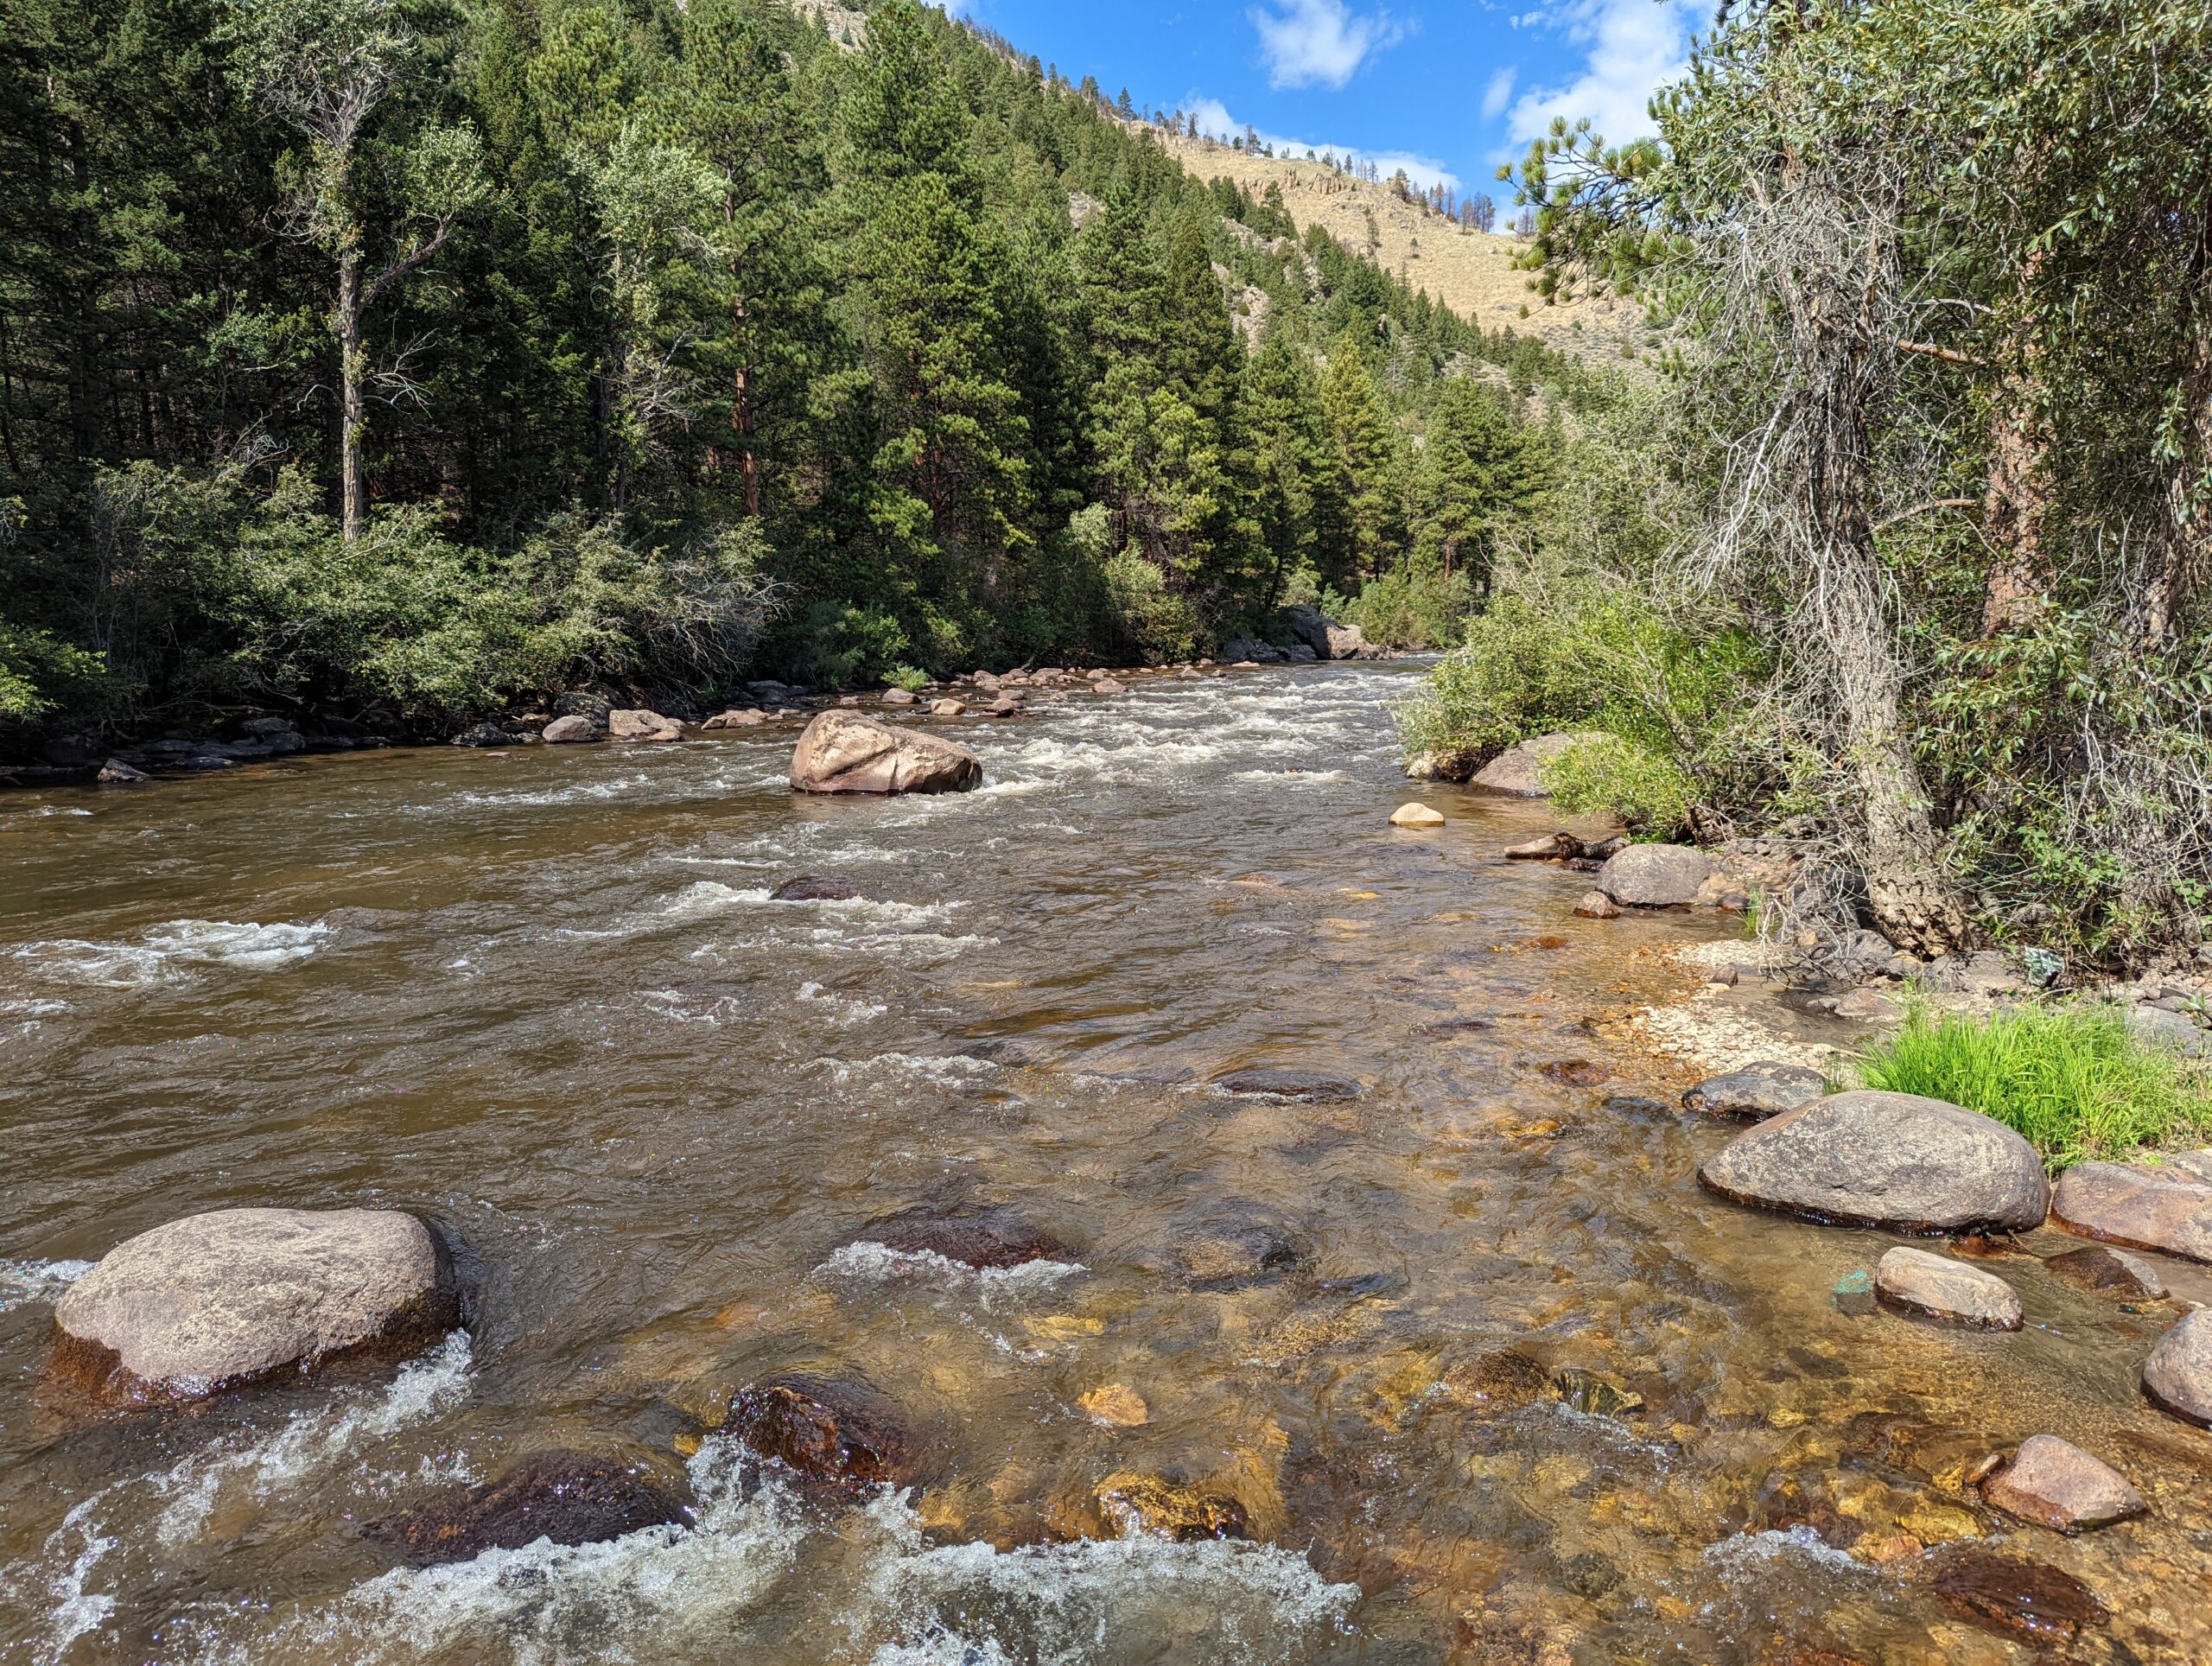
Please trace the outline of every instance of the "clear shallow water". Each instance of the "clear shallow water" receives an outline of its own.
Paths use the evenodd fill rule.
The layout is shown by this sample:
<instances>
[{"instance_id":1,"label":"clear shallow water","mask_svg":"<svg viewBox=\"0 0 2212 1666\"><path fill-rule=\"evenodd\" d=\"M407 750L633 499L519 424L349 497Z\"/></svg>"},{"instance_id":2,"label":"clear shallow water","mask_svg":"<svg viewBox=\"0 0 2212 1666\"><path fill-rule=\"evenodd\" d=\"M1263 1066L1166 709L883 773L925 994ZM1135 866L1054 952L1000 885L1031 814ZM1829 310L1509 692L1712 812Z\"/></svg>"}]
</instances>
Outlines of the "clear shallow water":
<instances>
[{"instance_id":1,"label":"clear shallow water","mask_svg":"<svg viewBox=\"0 0 2212 1666\"><path fill-rule=\"evenodd\" d=\"M2011 1262L2032 1328L1999 1339L1835 1313L1827 1293L1887 1240L1761 1218L1700 1193L1694 1168L1726 1133L1604 1102L1679 1085L1605 1023L1663 987L1656 949L1723 930L1712 919L1573 920L1579 876L1497 859L1544 813L1427 791L1454 820L1438 835L1392 833L1394 668L1333 667L1073 697L1011 724L969 728L989 785L957 798L796 800L783 785L788 730L663 747L415 753L292 762L144 792L0 800L0 1659L33 1661L1263 1662L2025 1660L1933 1600L1919 1543L1966 1533L2080 1575L2115 1609L2082 1658L2204 1659L2212 1441L2142 1407L2133 1372L2168 1314L2132 1315ZM484 1262L474 1332L409 1367L241 1396L194 1415L86 1422L41 1386L51 1300L121 1237L186 1212L243 1204L404 1205L449 1222ZM841 1505L738 1485L735 1452L710 1434L690 1457L696 1527L402 1572L360 1530L454 1479L484 1479L541 1445L671 1445L713 1427L735 1386L793 1367L861 1371L904 1404L933 1459L925 1489ZM1971 1510L1944 1473L1994 1446L2050 1429L2101 1451L2153 1497L2154 1520L2070 1543ZM1009 1205L1069 1243L1071 1259L989 1275L852 1243L868 1219L918 1203ZM1166 1473L1236 1498L1255 1541L1185 1544L1107 1536L1090 1495L1117 1471ZM1502 1411L1468 1391L1498 1349L1609 1375L1644 1404L1594 1417L1548 1396ZM1294 1245L1297 1265L1249 1288L1194 1289L1177 1258L1197 1228L1260 1217ZM1221 1096L1203 1078L1259 1064L1353 1076L1363 1097L1328 1106ZM879 901L777 904L772 887L802 873L849 875ZM1115 1429L1077 1403L1106 1384L1135 1390L1149 1421Z\"/></svg>"}]
</instances>

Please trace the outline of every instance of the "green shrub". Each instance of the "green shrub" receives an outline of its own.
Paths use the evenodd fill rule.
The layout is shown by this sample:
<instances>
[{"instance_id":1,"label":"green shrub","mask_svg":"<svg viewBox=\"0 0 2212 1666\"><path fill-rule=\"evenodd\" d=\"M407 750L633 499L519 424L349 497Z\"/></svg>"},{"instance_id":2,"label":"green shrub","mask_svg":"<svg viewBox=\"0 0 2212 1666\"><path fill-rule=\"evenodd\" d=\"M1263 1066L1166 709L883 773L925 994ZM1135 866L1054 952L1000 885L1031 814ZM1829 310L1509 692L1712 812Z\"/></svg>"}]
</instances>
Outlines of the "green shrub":
<instances>
[{"instance_id":1,"label":"green shrub","mask_svg":"<svg viewBox=\"0 0 2212 1666\"><path fill-rule=\"evenodd\" d=\"M1472 585L1465 574L1412 573L1399 571L1370 580L1351 600L1325 599L1325 611L1362 631L1370 642L1379 647L1421 652L1443 647L1464 640L1477 606Z\"/></svg>"},{"instance_id":2,"label":"green shrub","mask_svg":"<svg viewBox=\"0 0 2212 1666\"><path fill-rule=\"evenodd\" d=\"M884 674L882 680L886 685L904 690L907 692L918 694L928 685L930 679L926 672L909 665L902 664Z\"/></svg>"},{"instance_id":3,"label":"green shrub","mask_svg":"<svg viewBox=\"0 0 2212 1666\"><path fill-rule=\"evenodd\" d=\"M1575 744L1543 770L1544 781L1552 789L1554 805L1569 815L1608 814L1618 817L1639 838L1669 840L1687 831L1696 789L1688 777L1673 762L1618 735L1605 734Z\"/></svg>"},{"instance_id":4,"label":"green shrub","mask_svg":"<svg viewBox=\"0 0 2212 1666\"><path fill-rule=\"evenodd\" d=\"M1870 1044L1857 1060L1857 1072L1867 1088L1916 1094L1968 1107L2012 1127L2037 1147L2055 1170L2089 1159L2116 1158L2157 1147L2212 1121L2212 1106L2202 1074L2173 1053L2135 1040L2119 1009L2103 1005L2018 1008L1982 1021L1955 1014L1938 1017L1915 1002L1901 1031Z\"/></svg>"},{"instance_id":5,"label":"green shrub","mask_svg":"<svg viewBox=\"0 0 2212 1666\"><path fill-rule=\"evenodd\" d=\"M1433 754L1486 758L1532 734L1584 725L1602 703L1605 693L1586 653L1580 651L1574 637L1520 596L1508 595L1468 623L1463 644L1440 662L1398 716L1402 744L1409 755Z\"/></svg>"},{"instance_id":6,"label":"green shrub","mask_svg":"<svg viewBox=\"0 0 2212 1666\"><path fill-rule=\"evenodd\" d=\"M1197 653L1204 626L1190 598L1170 589L1163 571L1133 545L1105 562L1103 573L1113 620L1122 639L1145 664L1190 659Z\"/></svg>"}]
</instances>

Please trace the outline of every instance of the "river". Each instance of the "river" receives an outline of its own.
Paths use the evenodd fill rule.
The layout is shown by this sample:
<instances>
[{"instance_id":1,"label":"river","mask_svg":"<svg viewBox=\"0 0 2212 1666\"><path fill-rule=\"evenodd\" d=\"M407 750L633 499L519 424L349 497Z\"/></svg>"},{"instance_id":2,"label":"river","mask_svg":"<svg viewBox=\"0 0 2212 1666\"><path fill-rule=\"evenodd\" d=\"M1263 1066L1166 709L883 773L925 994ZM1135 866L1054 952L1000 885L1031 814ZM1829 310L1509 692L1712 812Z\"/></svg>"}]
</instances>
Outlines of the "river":
<instances>
[{"instance_id":1,"label":"river","mask_svg":"<svg viewBox=\"0 0 2212 1666\"><path fill-rule=\"evenodd\" d=\"M1831 1288L1892 1240L1757 1216L1700 1192L1694 1170L1730 1133L1636 1099L1681 1085L1612 1022L1681 977L1662 951L1733 929L1716 915L1575 920L1583 878L1498 853L1549 823L1541 808L1429 790L1448 826L1402 833L1389 713L1409 669L1359 664L1162 682L957 730L984 756L988 784L969 795L873 802L794 798L786 728L659 747L413 751L293 761L134 792L0 799L0 1659L27 1662L2005 1662L2028 1652L1933 1594L1919 1547L1972 1536L2078 1574L2116 1612L2085 1635L2140 1660L2202 1658L2208 1441L2141 1404L2133 1371L2161 1322L2047 1281L2022 1281L2031 1328L1999 1338L1837 1312ZM254 1204L416 1209L467 1242L479 1281L470 1327L416 1363L265 1388L188 1413L86 1418L41 1378L54 1294L122 1237L191 1211ZM694 1526L400 1571L365 1526L548 1444L682 1453L699 1504ZM931 1457L921 1490L830 1500L759 1476L715 1426L734 1387L789 1368L862 1375L900 1404ZM2152 1522L2069 1542L1961 1505L1955 1472L1993 1445L2046 1429L2098 1447L2156 1496ZM986 1273L866 1245L866 1223L912 1205L1006 1205L1071 1245L1066 1257ZM1133 1472L1234 1498L1251 1537L1187 1543L1101 1531L1092 1491ZM1354 1078L1358 1097L1321 1104L1221 1092L1207 1078L1261 1065ZM1226 1222L1265 1230L1282 1251L1249 1279L1193 1277L1187 1245ZM770 888L800 874L849 876L870 900L776 902ZM1108 1386L1142 1402L1143 1421L1101 1420L1081 1403Z\"/></svg>"}]
</instances>

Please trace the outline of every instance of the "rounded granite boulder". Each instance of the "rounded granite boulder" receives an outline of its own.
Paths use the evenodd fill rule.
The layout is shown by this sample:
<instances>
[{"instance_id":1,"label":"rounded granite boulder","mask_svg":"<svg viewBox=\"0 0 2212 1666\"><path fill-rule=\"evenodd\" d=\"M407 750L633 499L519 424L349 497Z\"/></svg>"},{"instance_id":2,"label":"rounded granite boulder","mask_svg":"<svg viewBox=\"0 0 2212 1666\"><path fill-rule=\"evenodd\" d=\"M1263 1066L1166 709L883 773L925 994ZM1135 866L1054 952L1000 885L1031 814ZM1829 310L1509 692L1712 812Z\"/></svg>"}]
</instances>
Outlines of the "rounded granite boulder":
<instances>
[{"instance_id":1,"label":"rounded granite boulder","mask_svg":"<svg viewBox=\"0 0 2212 1666\"><path fill-rule=\"evenodd\" d=\"M448 1256L430 1229L414 1215L392 1211L246 1208L209 1212L168 1223L122 1243L67 1291L55 1308L54 1371L106 1404L137 1405L192 1401L285 1370L309 1369L342 1356L379 1354L401 1358L432 1343L461 1322L461 1304Z\"/></svg>"},{"instance_id":2,"label":"rounded granite boulder","mask_svg":"<svg viewBox=\"0 0 2212 1666\"><path fill-rule=\"evenodd\" d=\"M883 794L963 792L981 785L983 773L980 759L971 750L941 736L887 723L845 709L832 709L816 715L803 733L794 750L789 777L793 789L806 792Z\"/></svg>"},{"instance_id":3,"label":"rounded granite boulder","mask_svg":"<svg viewBox=\"0 0 2212 1666\"><path fill-rule=\"evenodd\" d=\"M2044 1224L2051 1191L2040 1157L2021 1135L1984 1115L1944 1102L1900 1093L1860 1091L1829 1096L1749 1128L1701 1166L1699 1178L1709 1189L1732 1200L1826 1223L1929 1233L1983 1229L2024 1231Z\"/></svg>"}]
</instances>

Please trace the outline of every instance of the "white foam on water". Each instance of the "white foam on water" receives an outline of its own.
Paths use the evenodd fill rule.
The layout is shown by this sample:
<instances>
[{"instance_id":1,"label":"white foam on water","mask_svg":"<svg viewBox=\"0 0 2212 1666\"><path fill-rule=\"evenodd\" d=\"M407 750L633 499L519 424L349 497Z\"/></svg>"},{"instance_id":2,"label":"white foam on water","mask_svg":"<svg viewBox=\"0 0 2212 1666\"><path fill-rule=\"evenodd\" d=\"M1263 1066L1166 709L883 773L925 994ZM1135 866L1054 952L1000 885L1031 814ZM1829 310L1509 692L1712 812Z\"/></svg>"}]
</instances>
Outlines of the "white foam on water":
<instances>
[{"instance_id":1,"label":"white foam on water","mask_svg":"<svg viewBox=\"0 0 2212 1666\"><path fill-rule=\"evenodd\" d=\"M669 1651L685 1660L753 1609L790 1567L807 1530L805 1513L791 1494L772 1484L744 1497L738 1484L740 1453L734 1441L709 1437L688 1466L697 1504L694 1525L653 1527L603 1543L564 1548L543 1539L518 1549L486 1551L472 1561L424 1568L399 1568L359 1585L334 1601L297 1610L276 1624L273 1635L232 1644L210 1637L203 1662L249 1666L267 1658L319 1657L357 1661L514 1662L518 1666L552 1666L582 1659L649 1660Z\"/></svg>"},{"instance_id":2,"label":"white foam on water","mask_svg":"<svg viewBox=\"0 0 2212 1666\"><path fill-rule=\"evenodd\" d=\"M1046 1666L1079 1666L1120 1659L1203 1660L1221 1666L1274 1666L1346 1632L1358 1587L1325 1581L1302 1555L1277 1546L1228 1541L1178 1543L1148 1536L1023 1547L1004 1552L982 1542L930 1546L919 1520L903 1495L885 1495L864 1511L886 1542L871 1561L866 1610L848 1613L845 1626L861 1637L879 1639L871 1666L1014 1659Z\"/></svg>"},{"instance_id":3,"label":"white foam on water","mask_svg":"<svg viewBox=\"0 0 2212 1666\"><path fill-rule=\"evenodd\" d=\"M598 780L574 782L560 787L531 791L490 792L463 791L448 799L406 806L416 813L435 812L456 804L476 808L543 807L610 800L629 795L653 785L657 778L645 773Z\"/></svg>"},{"instance_id":4,"label":"white foam on water","mask_svg":"<svg viewBox=\"0 0 2212 1666\"><path fill-rule=\"evenodd\" d=\"M1276 783L1292 785L1325 785L1340 783L1346 779L1342 771L1334 769L1319 770L1287 769L1283 770L1255 770L1238 772L1233 778L1239 781L1253 783Z\"/></svg>"},{"instance_id":5,"label":"white foam on water","mask_svg":"<svg viewBox=\"0 0 2212 1666\"><path fill-rule=\"evenodd\" d=\"M58 1659L76 1639L99 1628L112 1616L117 1605L114 1595L86 1589L93 1573L120 1542L117 1537L99 1532L92 1523L96 1509L108 1497L105 1491L95 1493L73 1508L43 1546L50 1563L76 1547L76 1555L47 1583L46 1594L52 1600L47 1636L54 1658ZM0 1590L7 1589L11 1582L0 1576Z\"/></svg>"},{"instance_id":6,"label":"white foam on water","mask_svg":"<svg viewBox=\"0 0 2212 1666\"><path fill-rule=\"evenodd\" d=\"M1808 1559L1830 1570L1870 1577L1874 1571L1847 1552L1827 1543L1812 1527L1802 1524L1790 1529L1737 1533L1707 1546L1702 1555L1725 1576L1747 1576L1777 1561L1798 1558Z\"/></svg>"},{"instance_id":7,"label":"white foam on water","mask_svg":"<svg viewBox=\"0 0 2212 1666\"><path fill-rule=\"evenodd\" d=\"M840 1027L845 1027L884 1015L888 1010L887 1005L871 1003L833 994L819 982L809 981L802 984L795 997L799 1002L820 1008L830 1022Z\"/></svg>"},{"instance_id":8,"label":"white foam on water","mask_svg":"<svg viewBox=\"0 0 2212 1666\"><path fill-rule=\"evenodd\" d=\"M996 1297L1042 1294L1071 1277L1089 1271L1084 1264L1041 1259L1003 1268L975 1268L931 1251L902 1251L874 1240L861 1240L838 1248L815 1269L817 1275L874 1284L913 1281L957 1294L975 1293L988 1305Z\"/></svg>"},{"instance_id":9,"label":"white foam on water","mask_svg":"<svg viewBox=\"0 0 2212 1666\"><path fill-rule=\"evenodd\" d=\"M321 922L262 924L186 919L149 927L137 944L78 939L44 940L17 946L10 955L41 973L112 988L138 988L194 975L193 969L211 966L248 971L273 971L313 957L333 935Z\"/></svg>"},{"instance_id":10,"label":"white foam on water","mask_svg":"<svg viewBox=\"0 0 2212 1666\"><path fill-rule=\"evenodd\" d=\"M943 1085L970 1086L979 1078L995 1073L998 1067L993 1062L969 1055L919 1055L894 1051L879 1053L858 1061L824 1058L815 1059L804 1068L826 1072L836 1083L845 1084L857 1077L863 1079L894 1073L916 1076Z\"/></svg>"},{"instance_id":11,"label":"white foam on water","mask_svg":"<svg viewBox=\"0 0 2212 1666\"><path fill-rule=\"evenodd\" d=\"M8 1313L29 1302L55 1300L69 1284L92 1270L96 1262L80 1260L20 1260L0 1258L0 1313Z\"/></svg>"},{"instance_id":12,"label":"white foam on water","mask_svg":"<svg viewBox=\"0 0 2212 1666\"><path fill-rule=\"evenodd\" d=\"M715 881L697 881L666 901L658 911L661 918L679 920L707 918L736 907L768 902L772 894L766 887L739 888Z\"/></svg>"},{"instance_id":13,"label":"white foam on water","mask_svg":"<svg viewBox=\"0 0 2212 1666\"><path fill-rule=\"evenodd\" d=\"M654 1014L679 1022L703 1023L718 1028L727 1019L734 1021L747 1016L747 1004L741 997L728 995L704 995L677 989L639 991L639 999Z\"/></svg>"}]
</instances>

